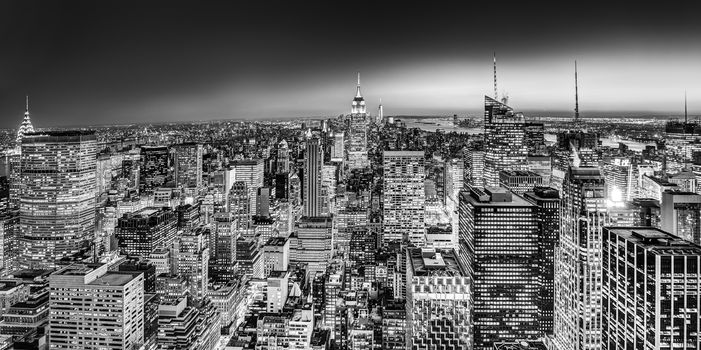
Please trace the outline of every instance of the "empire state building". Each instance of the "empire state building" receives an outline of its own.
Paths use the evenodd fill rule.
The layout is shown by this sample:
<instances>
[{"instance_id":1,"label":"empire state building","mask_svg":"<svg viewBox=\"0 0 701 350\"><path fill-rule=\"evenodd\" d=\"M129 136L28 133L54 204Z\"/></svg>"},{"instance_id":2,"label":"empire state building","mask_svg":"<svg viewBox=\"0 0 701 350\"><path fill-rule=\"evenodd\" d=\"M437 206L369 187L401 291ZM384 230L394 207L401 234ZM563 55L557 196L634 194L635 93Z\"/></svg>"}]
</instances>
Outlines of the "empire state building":
<instances>
[{"instance_id":1,"label":"empire state building","mask_svg":"<svg viewBox=\"0 0 701 350\"><path fill-rule=\"evenodd\" d=\"M360 76L358 72L356 94L351 104L351 113L349 117L349 144L347 156L348 164L349 169L361 169L368 166L367 141L367 127L368 123L367 118L366 104L360 90Z\"/></svg>"}]
</instances>

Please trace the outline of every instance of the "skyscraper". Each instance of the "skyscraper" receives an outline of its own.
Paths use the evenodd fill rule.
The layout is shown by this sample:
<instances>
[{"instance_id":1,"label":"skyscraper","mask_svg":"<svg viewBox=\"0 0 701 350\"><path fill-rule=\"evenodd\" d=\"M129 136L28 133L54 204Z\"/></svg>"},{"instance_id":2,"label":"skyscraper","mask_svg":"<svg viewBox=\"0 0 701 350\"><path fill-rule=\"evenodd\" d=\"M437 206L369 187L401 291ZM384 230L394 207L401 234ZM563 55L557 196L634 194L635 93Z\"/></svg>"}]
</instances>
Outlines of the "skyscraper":
<instances>
[{"instance_id":1,"label":"skyscraper","mask_svg":"<svg viewBox=\"0 0 701 350\"><path fill-rule=\"evenodd\" d=\"M405 240L417 247L423 246L425 242L425 225L424 221L425 209L425 184L424 151L385 151L383 155L384 184L383 191L383 244L398 243Z\"/></svg>"},{"instance_id":2,"label":"skyscraper","mask_svg":"<svg viewBox=\"0 0 701 350\"><path fill-rule=\"evenodd\" d=\"M201 144L191 143L173 145L174 153L174 166L175 184L179 187L202 187L202 163L203 149Z\"/></svg>"},{"instance_id":3,"label":"skyscraper","mask_svg":"<svg viewBox=\"0 0 701 350\"><path fill-rule=\"evenodd\" d=\"M470 297L471 293L470 279L466 270L459 261L454 250L437 250L430 248L408 248L406 252L407 268L407 284L408 282L406 305L406 349L469 349L471 344L470 333Z\"/></svg>"},{"instance_id":4,"label":"skyscraper","mask_svg":"<svg viewBox=\"0 0 701 350\"><path fill-rule=\"evenodd\" d=\"M140 272L121 272L108 271L110 265L104 264L74 264L60 270L49 276L50 301L49 306L51 311L49 315L48 340L50 349L74 349L78 346L87 349L121 349L128 350L140 347L144 341L144 274Z\"/></svg>"},{"instance_id":5,"label":"skyscraper","mask_svg":"<svg viewBox=\"0 0 701 350\"><path fill-rule=\"evenodd\" d=\"M538 241L539 248L538 257L539 274L538 272L539 286L538 308L539 310L539 331L543 334L552 335L553 331L554 280L554 252L559 238L560 228L560 198L559 193L556 189L547 187L536 187L533 191L524 193L524 198L535 204L538 208L537 215L539 236Z\"/></svg>"},{"instance_id":6,"label":"skyscraper","mask_svg":"<svg viewBox=\"0 0 701 350\"><path fill-rule=\"evenodd\" d=\"M125 214L117 220L117 226L115 234L121 254L134 257L148 258L156 249L169 249L176 237L177 215L169 208L154 208L150 207L134 212Z\"/></svg>"},{"instance_id":7,"label":"skyscraper","mask_svg":"<svg viewBox=\"0 0 701 350\"><path fill-rule=\"evenodd\" d=\"M251 215L254 215L257 207L257 189L263 186L264 182L264 163L262 159L251 159L247 160L241 160L232 162L230 165L234 172L234 181L238 182L241 181L245 183L247 187L250 204L249 210Z\"/></svg>"},{"instance_id":8,"label":"skyscraper","mask_svg":"<svg viewBox=\"0 0 701 350\"><path fill-rule=\"evenodd\" d=\"M178 248L176 252L177 258L178 273L187 280L190 291L190 295L199 299L203 298L207 295L209 251L206 234L202 228L193 231L187 230L184 234L179 237L179 241Z\"/></svg>"},{"instance_id":9,"label":"skyscraper","mask_svg":"<svg viewBox=\"0 0 701 350\"><path fill-rule=\"evenodd\" d=\"M163 186L172 181L172 173L170 167L170 155L168 147L162 146L145 146L140 149L141 155L141 161L139 169L139 186L141 191L152 191L157 188Z\"/></svg>"},{"instance_id":10,"label":"skyscraper","mask_svg":"<svg viewBox=\"0 0 701 350\"><path fill-rule=\"evenodd\" d=\"M655 228L647 227L612 227L603 229L602 349L610 350L635 349L697 349L701 343L701 316L699 312L699 296L701 292L699 277L701 270L701 246L681 239L676 236Z\"/></svg>"},{"instance_id":11,"label":"skyscraper","mask_svg":"<svg viewBox=\"0 0 701 350\"><path fill-rule=\"evenodd\" d=\"M661 211L661 228L665 231L697 244L701 244L701 195L692 192L672 191L662 192Z\"/></svg>"},{"instance_id":12,"label":"skyscraper","mask_svg":"<svg viewBox=\"0 0 701 350\"><path fill-rule=\"evenodd\" d=\"M285 174L289 173L290 169L289 158L289 150L287 141L284 139L279 142L278 146L276 162L276 174Z\"/></svg>"},{"instance_id":13,"label":"skyscraper","mask_svg":"<svg viewBox=\"0 0 701 350\"><path fill-rule=\"evenodd\" d=\"M321 185L322 167L323 157L320 142L318 138L314 138L308 141L304 157L304 184L303 189L304 193L303 200L304 204L303 211L303 216L310 217L316 217L321 215L322 210Z\"/></svg>"},{"instance_id":14,"label":"skyscraper","mask_svg":"<svg viewBox=\"0 0 701 350\"><path fill-rule=\"evenodd\" d=\"M368 166L367 139L367 126L368 122L365 101L360 90L360 76L358 72L358 77L356 93L351 105L351 113L349 117L349 133L348 137L349 141L347 153L348 163L349 169L363 168Z\"/></svg>"},{"instance_id":15,"label":"skyscraper","mask_svg":"<svg viewBox=\"0 0 701 350\"><path fill-rule=\"evenodd\" d=\"M460 200L460 258L473 285L472 301L474 332L474 349L492 349L495 342L538 338L539 312L539 243L538 208L533 204L503 188L486 187L484 191L478 189L462 192Z\"/></svg>"},{"instance_id":16,"label":"skyscraper","mask_svg":"<svg viewBox=\"0 0 701 350\"><path fill-rule=\"evenodd\" d=\"M512 108L485 95L485 156L484 160L485 164L485 186L499 186L499 172L502 170L525 170L528 150L525 140L525 117L520 113L515 113Z\"/></svg>"},{"instance_id":17,"label":"skyscraper","mask_svg":"<svg viewBox=\"0 0 701 350\"><path fill-rule=\"evenodd\" d=\"M605 181L598 168L588 167L570 167L563 184L561 208L561 230L559 242L555 254L555 297L554 324L555 344L563 350L601 349L601 299L602 229L607 220L607 211L605 203Z\"/></svg>"},{"instance_id":18,"label":"skyscraper","mask_svg":"<svg viewBox=\"0 0 701 350\"><path fill-rule=\"evenodd\" d=\"M21 268L35 268L54 267L56 261L76 253L89 246L94 235L95 226L96 152L96 137L93 132L67 131L27 134L22 141L20 180L23 185L19 197L20 219L20 231L18 236L19 250L19 263Z\"/></svg>"},{"instance_id":19,"label":"skyscraper","mask_svg":"<svg viewBox=\"0 0 701 350\"><path fill-rule=\"evenodd\" d=\"M308 274L312 275L316 272L324 272L330 261L333 255L332 238L332 222L331 218L325 217L304 217L296 224L295 231L290 238L290 263L299 263L306 264Z\"/></svg>"},{"instance_id":20,"label":"skyscraper","mask_svg":"<svg viewBox=\"0 0 701 350\"><path fill-rule=\"evenodd\" d=\"M25 135L34 132L34 128L31 122L30 117L28 102L28 96L26 96L26 106L23 120L17 132L16 141L19 145L20 144Z\"/></svg>"},{"instance_id":21,"label":"skyscraper","mask_svg":"<svg viewBox=\"0 0 701 350\"><path fill-rule=\"evenodd\" d=\"M338 131L333 134L333 142L331 156L331 162L341 162L345 159L344 132Z\"/></svg>"}]
</instances>

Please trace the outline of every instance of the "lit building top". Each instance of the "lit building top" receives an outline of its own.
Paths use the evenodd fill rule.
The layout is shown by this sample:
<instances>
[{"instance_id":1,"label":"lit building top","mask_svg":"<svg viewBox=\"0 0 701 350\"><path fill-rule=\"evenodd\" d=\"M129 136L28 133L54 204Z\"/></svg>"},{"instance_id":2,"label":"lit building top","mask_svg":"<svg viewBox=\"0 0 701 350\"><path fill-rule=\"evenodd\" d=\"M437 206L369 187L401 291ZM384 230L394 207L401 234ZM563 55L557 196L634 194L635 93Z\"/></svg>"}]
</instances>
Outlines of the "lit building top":
<instances>
[{"instance_id":1,"label":"lit building top","mask_svg":"<svg viewBox=\"0 0 701 350\"><path fill-rule=\"evenodd\" d=\"M30 119L30 116L28 104L28 95L26 98L26 107L23 120L18 130L16 139L17 143L20 143L25 135L28 133L33 133L34 129Z\"/></svg>"}]
</instances>

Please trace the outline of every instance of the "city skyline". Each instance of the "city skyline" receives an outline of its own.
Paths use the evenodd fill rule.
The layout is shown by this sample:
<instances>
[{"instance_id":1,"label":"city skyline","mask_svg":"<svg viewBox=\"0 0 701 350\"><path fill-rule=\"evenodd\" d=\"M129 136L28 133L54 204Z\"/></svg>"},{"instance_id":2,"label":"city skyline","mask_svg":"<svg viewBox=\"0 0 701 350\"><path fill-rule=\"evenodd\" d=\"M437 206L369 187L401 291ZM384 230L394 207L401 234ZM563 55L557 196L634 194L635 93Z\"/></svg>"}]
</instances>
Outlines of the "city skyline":
<instances>
[{"instance_id":1,"label":"city skyline","mask_svg":"<svg viewBox=\"0 0 701 350\"><path fill-rule=\"evenodd\" d=\"M10 2L1 16L3 36L0 46L7 53L0 67L4 79L0 86L0 128L16 128L21 120L25 95L30 95L32 119L38 127L234 119L286 119L343 114L358 70L370 113L374 115L381 98L387 115L479 115L483 95L492 95L492 54L497 52L499 95L508 94L513 107L530 115L574 116L574 61L578 60L580 108L583 118L605 115L683 115L684 90L688 94L689 115L696 116L701 100L701 54L698 21L692 20L693 5L682 3L671 9L650 6L596 5L574 12L562 5L549 4L538 8L521 5L504 5L497 14L498 22L481 15L490 8L467 9L452 5L436 6L358 4L361 15L350 9L308 5L280 5L269 8L259 5L193 4L151 2L137 6L127 4L102 6L80 3L44 5Z\"/></svg>"}]
</instances>

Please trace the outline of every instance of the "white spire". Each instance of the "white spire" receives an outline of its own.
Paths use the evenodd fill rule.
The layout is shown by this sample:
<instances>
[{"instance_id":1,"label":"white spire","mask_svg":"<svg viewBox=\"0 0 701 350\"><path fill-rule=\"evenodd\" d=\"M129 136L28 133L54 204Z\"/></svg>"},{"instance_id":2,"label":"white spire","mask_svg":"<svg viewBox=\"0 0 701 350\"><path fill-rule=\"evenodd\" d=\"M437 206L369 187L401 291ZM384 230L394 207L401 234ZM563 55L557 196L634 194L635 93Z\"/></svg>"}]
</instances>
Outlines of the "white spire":
<instances>
[{"instance_id":1,"label":"white spire","mask_svg":"<svg viewBox=\"0 0 701 350\"><path fill-rule=\"evenodd\" d=\"M34 132L34 129L30 119L28 100L28 94L25 101L25 111L23 120L18 130L16 140L17 143L21 143L24 136L28 133Z\"/></svg>"},{"instance_id":2,"label":"white spire","mask_svg":"<svg viewBox=\"0 0 701 350\"><path fill-rule=\"evenodd\" d=\"M356 97L362 97L360 90L360 73L358 70L357 75L357 90L355 98Z\"/></svg>"}]
</instances>

